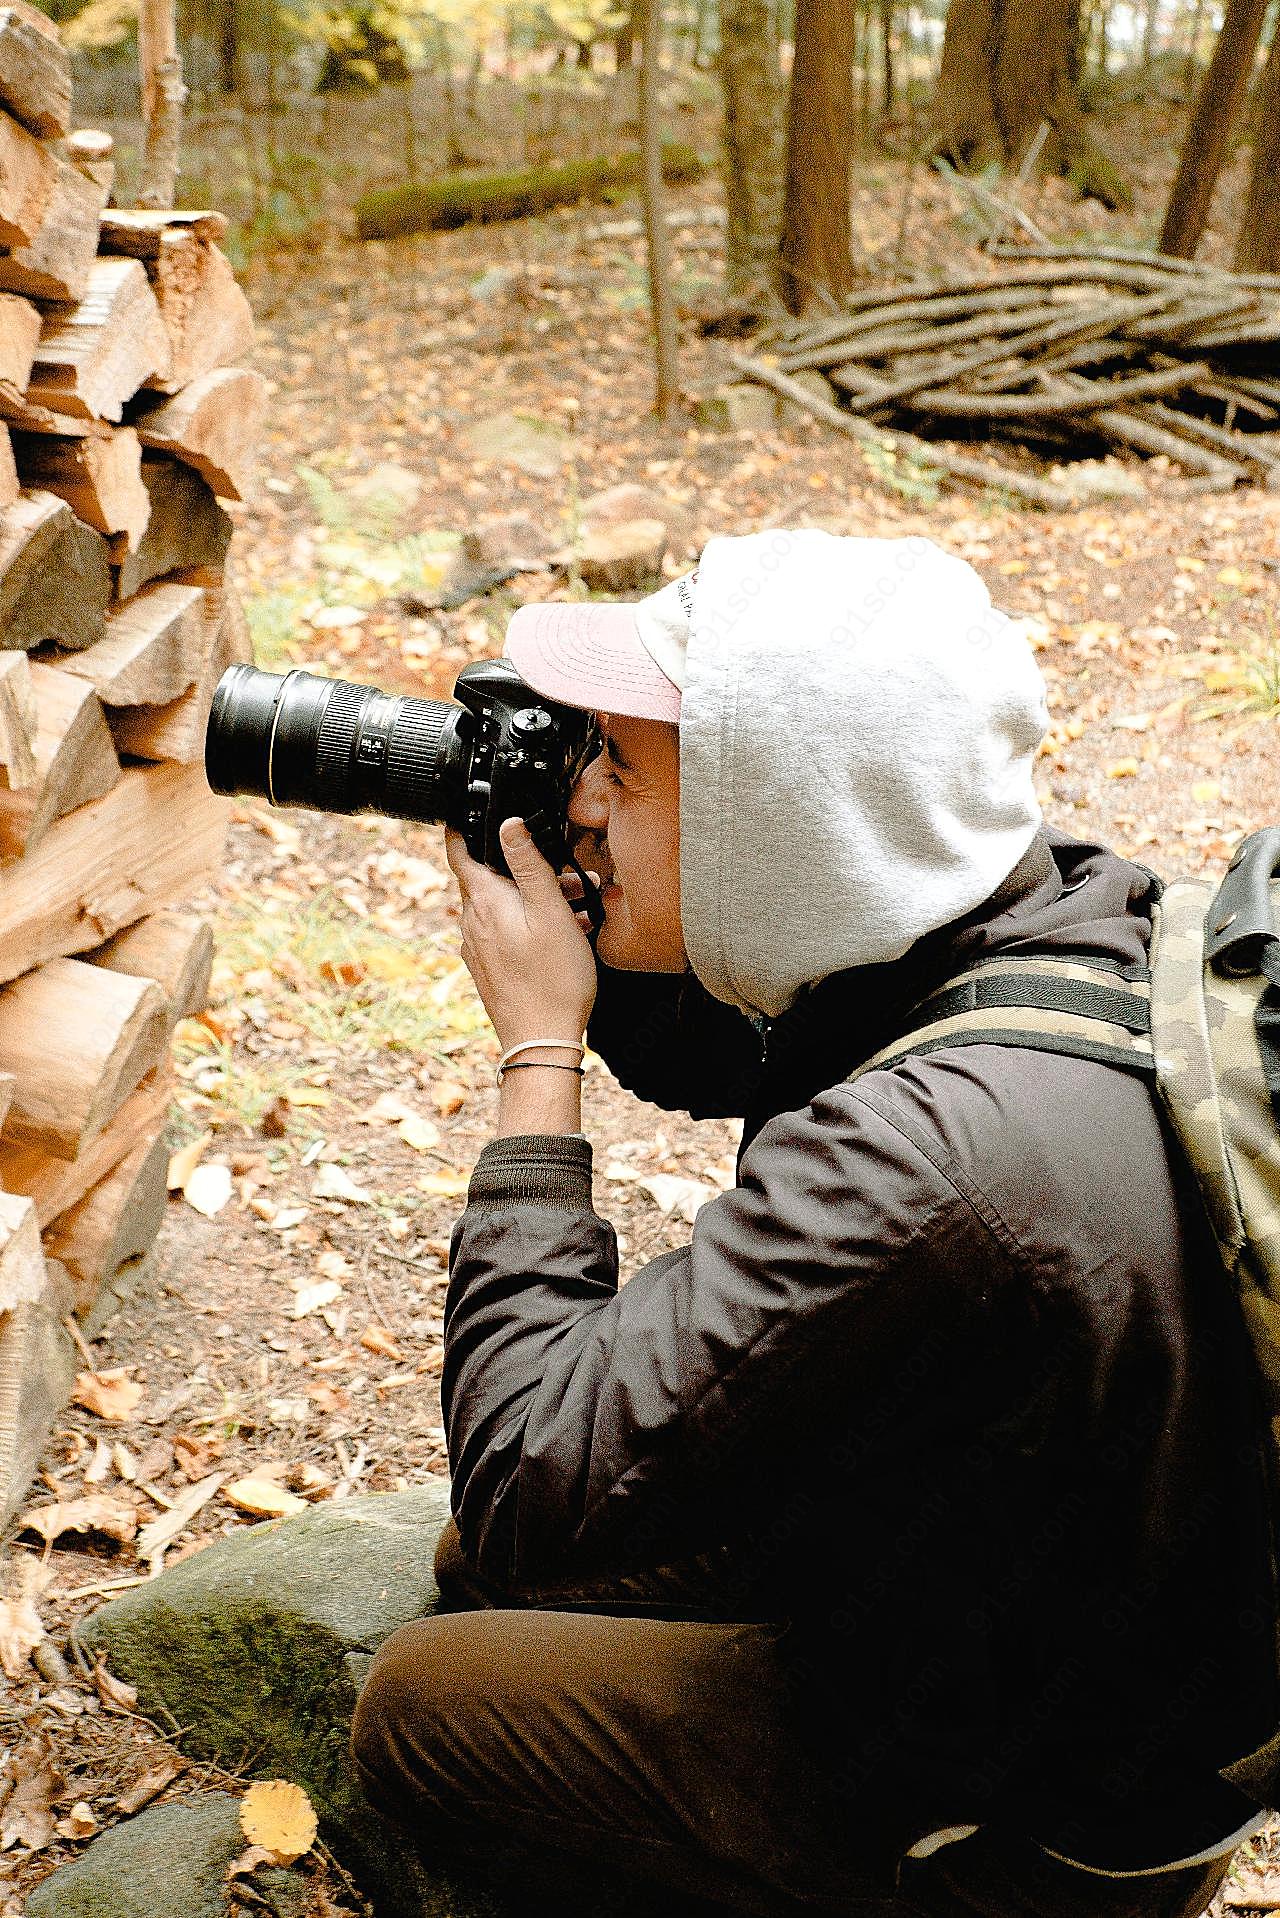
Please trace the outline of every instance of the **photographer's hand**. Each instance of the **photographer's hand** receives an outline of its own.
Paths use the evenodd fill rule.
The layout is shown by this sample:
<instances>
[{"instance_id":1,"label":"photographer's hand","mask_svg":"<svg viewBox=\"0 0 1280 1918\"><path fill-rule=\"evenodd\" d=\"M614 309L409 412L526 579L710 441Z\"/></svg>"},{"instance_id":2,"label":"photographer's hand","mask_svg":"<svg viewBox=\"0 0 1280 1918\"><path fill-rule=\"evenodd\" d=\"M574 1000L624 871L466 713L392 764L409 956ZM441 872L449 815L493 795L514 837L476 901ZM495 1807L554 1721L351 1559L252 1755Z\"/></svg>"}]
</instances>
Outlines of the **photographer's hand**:
<instances>
[{"instance_id":1,"label":"photographer's hand","mask_svg":"<svg viewBox=\"0 0 1280 1918\"><path fill-rule=\"evenodd\" d=\"M596 969L593 951L553 870L539 852L521 821L510 819L501 828L502 848L514 880L506 879L472 859L459 832L446 833L446 853L462 894L462 954L504 1051L527 1039L550 1038L573 1042L580 1040L595 1000ZM520 1053L521 1069L503 1077L499 1137L520 1132L571 1132L580 1128L580 1078L562 1067L579 1063L577 1054L567 1049Z\"/></svg>"}]
</instances>

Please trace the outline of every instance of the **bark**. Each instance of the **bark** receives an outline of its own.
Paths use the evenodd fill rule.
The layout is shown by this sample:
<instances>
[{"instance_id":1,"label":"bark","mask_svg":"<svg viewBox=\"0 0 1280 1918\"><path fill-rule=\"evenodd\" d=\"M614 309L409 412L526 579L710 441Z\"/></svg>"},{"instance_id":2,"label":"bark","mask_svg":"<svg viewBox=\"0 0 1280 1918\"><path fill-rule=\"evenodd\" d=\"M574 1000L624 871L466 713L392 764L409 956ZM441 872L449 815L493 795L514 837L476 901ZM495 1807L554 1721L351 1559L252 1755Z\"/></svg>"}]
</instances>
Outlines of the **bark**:
<instances>
[{"instance_id":1,"label":"bark","mask_svg":"<svg viewBox=\"0 0 1280 1918\"><path fill-rule=\"evenodd\" d=\"M1280 177L1280 27L1278 23L1258 91L1251 180L1233 262L1237 271L1280 273L1280 195L1275 184Z\"/></svg>"},{"instance_id":2,"label":"bark","mask_svg":"<svg viewBox=\"0 0 1280 1918\"><path fill-rule=\"evenodd\" d=\"M1178 257L1193 258L1207 223L1214 190L1246 97L1269 0L1228 0L1224 21L1190 119L1161 234L1161 251Z\"/></svg>"},{"instance_id":3,"label":"bark","mask_svg":"<svg viewBox=\"0 0 1280 1918\"><path fill-rule=\"evenodd\" d=\"M853 135L853 63L856 29L855 10L848 0L797 0L794 53L787 124L784 201L780 250L780 274L783 297L791 311L799 314L814 306L840 301L853 285L850 185Z\"/></svg>"},{"instance_id":4,"label":"bark","mask_svg":"<svg viewBox=\"0 0 1280 1918\"><path fill-rule=\"evenodd\" d=\"M660 108L661 0L635 0L641 28L641 60L639 84L639 111L641 158L641 194L645 226L656 377L654 409L662 421L670 418L678 402L677 329L671 282L670 245L665 219Z\"/></svg>"},{"instance_id":5,"label":"bark","mask_svg":"<svg viewBox=\"0 0 1280 1918\"><path fill-rule=\"evenodd\" d=\"M1081 0L951 0L934 119L933 151L964 171L977 171L992 164L1017 169L1043 121L1053 130L1044 150L1046 166L1071 178L1081 191L1113 207L1129 205L1131 195L1120 173L1091 138L1078 97Z\"/></svg>"},{"instance_id":6,"label":"bark","mask_svg":"<svg viewBox=\"0 0 1280 1918\"><path fill-rule=\"evenodd\" d=\"M232 97L239 93L239 39L238 0L221 0L217 21L217 43L221 92Z\"/></svg>"},{"instance_id":7,"label":"bark","mask_svg":"<svg viewBox=\"0 0 1280 1918\"><path fill-rule=\"evenodd\" d=\"M141 0L138 24L138 40L141 75L144 145L138 202L142 207L171 208L174 204L179 162L183 107L187 97L177 45L174 0Z\"/></svg>"},{"instance_id":8,"label":"bark","mask_svg":"<svg viewBox=\"0 0 1280 1918\"><path fill-rule=\"evenodd\" d=\"M729 295L737 300L770 286L774 274L781 222L783 153L782 85L769 0L721 0L721 38L720 65L724 102L724 152L726 209L726 269Z\"/></svg>"}]
</instances>

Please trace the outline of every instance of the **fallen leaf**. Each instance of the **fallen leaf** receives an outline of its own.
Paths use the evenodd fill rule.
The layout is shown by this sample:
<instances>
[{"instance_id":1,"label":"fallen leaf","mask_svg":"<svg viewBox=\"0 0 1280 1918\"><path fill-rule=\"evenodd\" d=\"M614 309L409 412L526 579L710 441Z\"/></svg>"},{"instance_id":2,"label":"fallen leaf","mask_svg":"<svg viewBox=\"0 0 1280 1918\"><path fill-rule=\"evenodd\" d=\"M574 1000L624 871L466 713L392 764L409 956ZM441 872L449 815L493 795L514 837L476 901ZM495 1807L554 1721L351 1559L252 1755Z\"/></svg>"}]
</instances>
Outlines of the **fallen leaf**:
<instances>
[{"instance_id":1,"label":"fallen leaf","mask_svg":"<svg viewBox=\"0 0 1280 1918\"><path fill-rule=\"evenodd\" d=\"M276 1854L271 1848L259 1844L251 1845L228 1865L226 1873L226 1881L230 1884L237 1879L250 1876L264 1865L277 1865L279 1861Z\"/></svg>"},{"instance_id":2,"label":"fallen leaf","mask_svg":"<svg viewBox=\"0 0 1280 1918\"><path fill-rule=\"evenodd\" d=\"M1133 757L1128 757L1112 763L1105 768L1105 776L1110 779L1116 779L1136 776L1141 768L1138 759Z\"/></svg>"},{"instance_id":3,"label":"fallen leaf","mask_svg":"<svg viewBox=\"0 0 1280 1918\"><path fill-rule=\"evenodd\" d=\"M363 624L368 616L364 610L348 605L339 605L321 608L310 615L308 622L315 630L340 630Z\"/></svg>"},{"instance_id":4,"label":"fallen leaf","mask_svg":"<svg viewBox=\"0 0 1280 1918\"><path fill-rule=\"evenodd\" d=\"M99 1437L96 1442L93 1458L83 1474L86 1487L102 1483L112 1469L112 1450L105 1440Z\"/></svg>"},{"instance_id":5,"label":"fallen leaf","mask_svg":"<svg viewBox=\"0 0 1280 1918\"><path fill-rule=\"evenodd\" d=\"M398 1135L402 1141L416 1151L424 1151L439 1146L441 1136L438 1127L423 1115L411 1112L406 1114L397 1127Z\"/></svg>"},{"instance_id":6,"label":"fallen leaf","mask_svg":"<svg viewBox=\"0 0 1280 1918\"><path fill-rule=\"evenodd\" d=\"M360 1334L360 1343L363 1348L371 1352L398 1361L402 1358L402 1353L389 1333L378 1324L370 1324Z\"/></svg>"},{"instance_id":7,"label":"fallen leaf","mask_svg":"<svg viewBox=\"0 0 1280 1918\"><path fill-rule=\"evenodd\" d=\"M355 1123L365 1125L388 1123L393 1124L410 1117L416 1116L414 1107L396 1093L388 1091L382 1093L370 1106L352 1116Z\"/></svg>"},{"instance_id":8,"label":"fallen leaf","mask_svg":"<svg viewBox=\"0 0 1280 1918\"><path fill-rule=\"evenodd\" d=\"M287 1781L273 1780L254 1784L246 1793L239 1808L242 1831L251 1844L262 1847L271 1854L274 1863L292 1865L311 1848L317 1833L317 1819L309 1797L301 1787Z\"/></svg>"},{"instance_id":9,"label":"fallen leaf","mask_svg":"<svg viewBox=\"0 0 1280 1918\"><path fill-rule=\"evenodd\" d=\"M137 1706L137 1687L116 1678L109 1670L100 1654L93 1670L93 1681L102 1704L108 1708L132 1714Z\"/></svg>"},{"instance_id":10,"label":"fallen leaf","mask_svg":"<svg viewBox=\"0 0 1280 1918\"><path fill-rule=\"evenodd\" d=\"M255 1516L270 1518L289 1516L308 1509L306 1501L266 1478L250 1476L223 1487L223 1496L240 1510Z\"/></svg>"},{"instance_id":11,"label":"fallen leaf","mask_svg":"<svg viewBox=\"0 0 1280 1918\"><path fill-rule=\"evenodd\" d=\"M642 1168L628 1164L624 1161L614 1160L605 1164L603 1176L613 1182L628 1182L639 1183L645 1176Z\"/></svg>"},{"instance_id":12,"label":"fallen leaf","mask_svg":"<svg viewBox=\"0 0 1280 1918\"><path fill-rule=\"evenodd\" d=\"M17 1596L0 1600L0 1667L9 1679L16 1680L25 1669L31 1653L47 1635L29 1594L21 1593Z\"/></svg>"},{"instance_id":13,"label":"fallen leaf","mask_svg":"<svg viewBox=\"0 0 1280 1918\"><path fill-rule=\"evenodd\" d=\"M442 1116L452 1116L462 1109L468 1096L467 1088L455 1081L443 1080L434 1084L431 1089L431 1096L434 1104Z\"/></svg>"},{"instance_id":14,"label":"fallen leaf","mask_svg":"<svg viewBox=\"0 0 1280 1918\"><path fill-rule=\"evenodd\" d=\"M301 1319L331 1303L342 1295L343 1287L337 1280L325 1279L299 1288L295 1294L292 1312L293 1319Z\"/></svg>"},{"instance_id":15,"label":"fallen leaf","mask_svg":"<svg viewBox=\"0 0 1280 1918\"><path fill-rule=\"evenodd\" d=\"M1152 721L1152 714L1145 712L1112 717L1111 723L1114 728L1138 732L1144 732L1150 728Z\"/></svg>"},{"instance_id":16,"label":"fallen leaf","mask_svg":"<svg viewBox=\"0 0 1280 1918\"><path fill-rule=\"evenodd\" d=\"M97 1494L74 1500L43 1505L24 1515L21 1529L37 1532L49 1547L66 1532L96 1531L121 1543L131 1542L137 1533L137 1515L133 1506L105 1495Z\"/></svg>"},{"instance_id":17,"label":"fallen leaf","mask_svg":"<svg viewBox=\"0 0 1280 1918\"><path fill-rule=\"evenodd\" d=\"M273 1230L284 1232L302 1223L307 1218L308 1210L306 1206L288 1206L273 1210L269 1222Z\"/></svg>"},{"instance_id":18,"label":"fallen leaf","mask_svg":"<svg viewBox=\"0 0 1280 1918\"><path fill-rule=\"evenodd\" d=\"M171 1155L168 1163L167 1186L169 1191L182 1190L199 1164L204 1152L212 1141L213 1133L205 1132Z\"/></svg>"},{"instance_id":19,"label":"fallen leaf","mask_svg":"<svg viewBox=\"0 0 1280 1918\"><path fill-rule=\"evenodd\" d=\"M465 1195L469 1188L470 1178L469 1174L458 1171L442 1171L424 1174L416 1182L417 1188L433 1196L446 1197L456 1197Z\"/></svg>"},{"instance_id":20,"label":"fallen leaf","mask_svg":"<svg viewBox=\"0 0 1280 1918\"><path fill-rule=\"evenodd\" d=\"M112 1448L112 1460L115 1471L119 1478L127 1482L136 1482L139 1476L139 1463L134 1455L122 1441L117 1441Z\"/></svg>"},{"instance_id":21,"label":"fallen leaf","mask_svg":"<svg viewBox=\"0 0 1280 1918\"><path fill-rule=\"evenodd\" d=\"M65 1789L65 1781L53 1764L49 1741L42 1736L19 1745L9 1761L8 1773L14 1783L0 1813L0 1851L20 1844L32 1851L42 1850L54 1834L55 1824L52 1805ZM0 1780L0 1798L5 1789Z\"/></svg>"},{"instance_id":22,"label":"fallen leaf","mask_svg":"<svg viewBox=\"0 0 1280 1918\"><path fill-rule=\"evenodd\" d=\"M323 1278L339 1281L344 1281L351 1273L353 1269L349 1261L339 1252L333 1249L326 1249L318 1255L316 1263L317 1270Z\"/></svg>"},{"instance_id":23,"label":"fallen leaf","mask_svg":"<svg viewBox=\"0 0 1280 1918\"><path fill-rule=\"evenodd\" d=\"M165 1549L189 1524L191 1520L214 1495L227 1475L218 1471L199 1481L168 1510L142 1529L137 1539L137 1552L140 1559L148 1562Z\"/></svg>"},{"instance_id":24,"label":"fallen leaf","mask_svg":"<svg viewBox=\"0 0 1280 1918\"><path fill-rule=\"evenodd\" d=\"M197 1166L182 1184L182 1193L188 1204L205 1217L214 1218L228 1203L233 1194L233 1181L229 1166L219 1161L211 1161Z\"/></svg>"},{"instance_id":25,"label":"fallen leaf","mask_svg":"<svg viewBox=\"0 0 1280 1918\"><path fill-rule=\"evenodd\" d=\"M373 1202L371 1193L357 1184L343 1168L332 1162L324 1162L318 1168L313 1186L313 1194L316 1198L337 1200L348 1203L369 1204Z\"/></svg>"},{"instance_id":26,"label":"fallen leaf","mask_svg":"<svg viewBox=\"0 0 1280 1918\"><path fill-rule=\"evenodd\" d=\"M259 1121L258 1130L264 1137L277 1139L285 1137L288 1131L289 1103L282 1097L276 1096L264 1111Z\"/></svg>"},{"instance_id":27,"label":"fallen leaf","mask_svg":"<svg viewBox=\"0 0 1280 1918\"><path fill-rule=\"evenodd\" d=\"M676 1212L688 1222L692 1223L702 1205L715 1196L715 1189L699 1180L671 1174L657 1173L643 1179L639 1182L643 1190L647 1191L664 1212Z\"/></svg>"},{"instance_id":28,"label":"fallen leaf","mask_svg":"<svg viewBox=\"0 0 1280 1918\"><path fill-rule=\"evenodd\" d=\"M143 1396L143 1386L128 1378L122 1367L100 1373L84 1372L77 1375L71 1396L73 1401L108 1422L123 1423L131 1417Z\"/></svg>"},{"instance_id":29,"label":"fallen leaf","mask_svg":"<svg viewBox=\"0 0 1280 1918\"><path fill-rule=\"evenodd\" d=\"M184 1770L183 1761L176 1757L168 1757L160 1760L143 1771L133 1784L120 1793L116 1800L116 1809L123 1816L131 1816L150 1802Z\"/></svg>"},{"instance_id":30,"label":"fallen leaf","mask_svg":"<svg viewBox=\"0 0 1280 1918\"><path fill-rule=\"evenodd\" d=\"M299 1086L288 1090L282 1095L291 1107L322 1108L330 1104L332 1095L327 1089L319 1086Z\"/></svg>"},{"instance_id":31,"label":"fallen leaf","mask_svg":"<svg viewBox=\"0 0 1280 1918\"><path fill-rule=\"evenodd\" d=\"M55 1828L58 1834L68 1839L82 1841L94 1836L98 1830L98 1821L90 1805L85 1801L76 1801L65 1816L57 1821Z\"/></svg>"},{"instance_id":32,"label":"fallen leaf","mask_svg":"<svg viewBox=\"0 0 1280 1918\"><path fill-rule=\"evenodd\" d=\"M1193 782L1190 789L1190 795L1197 804L1210 805L1219 801L1222 795L1219 783L1211 778Z\"/></svg>"}]
</instances>

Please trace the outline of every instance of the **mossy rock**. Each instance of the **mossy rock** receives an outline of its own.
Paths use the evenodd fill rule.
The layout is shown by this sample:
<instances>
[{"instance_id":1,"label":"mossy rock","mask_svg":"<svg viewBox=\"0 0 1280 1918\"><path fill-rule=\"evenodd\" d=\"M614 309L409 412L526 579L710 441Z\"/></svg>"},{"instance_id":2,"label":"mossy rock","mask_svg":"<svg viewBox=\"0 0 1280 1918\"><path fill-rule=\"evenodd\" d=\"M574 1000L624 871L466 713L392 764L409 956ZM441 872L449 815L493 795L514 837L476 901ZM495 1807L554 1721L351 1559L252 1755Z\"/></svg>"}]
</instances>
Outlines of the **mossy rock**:
<instances>
[{"instance_id":1,"label":"mossy rock","mask_svg":"<svg viewBox=\"0 0 1280 1918\"><path fill-rule=\"evenodd\" d=\"M486 1899L424 1869L405 1842L367 1803L347 1743L355 1702L375 1650L394 1630L434 1610L439 1596L432 1569L436 1543L449 1513L448 1486L442 1483L409 1491L350 1499L238 1532L106 1604L79 1629L79 1640L90 1652L103 1650L114 1673L137 1686L141 1707L160 1721L184 1726L183 1751L246 1769L255 1777L284 1777L304 1786L314 1800L326 1841L376 1900L380 1918L467 1918L492 1908Z\"/></svg>"},{"instance_id":2,"label":"mossy rock","mask_svg":"<svg viewBox=\"0 0 1280 1918\"><path fill-rule=\"evenodd\" d=\"M228 1793L208 1793L156 1806L108 1830L74 1860L55 1871L30 1894L25 1908L29 1918L227 1918L232 1908L226 1871L248 1845L239 1820L240 1799ZM263 1867L250 1880L258 1908L274 1918L301 1918L309 1899L309 1884L303 1872L279 1867Z\"/></svg>"},{"instance_id":3,"label":"mossy rock","mask_svg":"<svg viewBox=\"0 0 1280 1918\"><path fill-rule=\"evenodd\" d=\"M605 197L639 185L642 158L637 150L612 158L585 159L558 165L495 172L442 174L433 180L376 190L365 195L356 203L357 236L362 239L382 239L420 231L449 230L473 223L503 221L545 212L558 205ZM702 159L693 149L675 144L663 144L663 178L674 184L696 179L706 170Z\"/></svg>"}]
</instances>

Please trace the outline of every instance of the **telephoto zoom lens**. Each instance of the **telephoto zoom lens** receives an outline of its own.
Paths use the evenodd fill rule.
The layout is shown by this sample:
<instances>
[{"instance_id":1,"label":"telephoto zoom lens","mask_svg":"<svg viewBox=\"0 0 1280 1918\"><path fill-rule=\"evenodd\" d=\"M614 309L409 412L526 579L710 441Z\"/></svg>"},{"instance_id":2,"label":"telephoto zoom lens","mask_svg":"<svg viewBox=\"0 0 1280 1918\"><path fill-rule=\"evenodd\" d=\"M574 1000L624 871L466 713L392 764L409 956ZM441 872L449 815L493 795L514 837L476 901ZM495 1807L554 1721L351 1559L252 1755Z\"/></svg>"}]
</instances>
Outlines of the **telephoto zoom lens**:
<instances>
[{"instance_id":1,"label":"telephoto zoom lens","mask_svg":"<svg viewBox=\"0 0 1280 1918\"><path fill-rule=\"evenodd\" d=\"M459 824L466 795L471 716L453 703L383 693L371 687L296 670L280 675L238 664L223 674L214 696L206 738L205 765L210 788L221 794L254 794L281 806L304 805L335 813L378 812L403 819Z\"/></svg>"}]
</instances>

